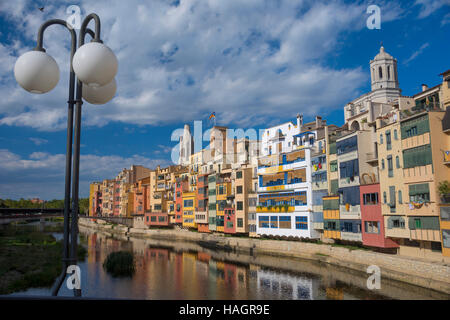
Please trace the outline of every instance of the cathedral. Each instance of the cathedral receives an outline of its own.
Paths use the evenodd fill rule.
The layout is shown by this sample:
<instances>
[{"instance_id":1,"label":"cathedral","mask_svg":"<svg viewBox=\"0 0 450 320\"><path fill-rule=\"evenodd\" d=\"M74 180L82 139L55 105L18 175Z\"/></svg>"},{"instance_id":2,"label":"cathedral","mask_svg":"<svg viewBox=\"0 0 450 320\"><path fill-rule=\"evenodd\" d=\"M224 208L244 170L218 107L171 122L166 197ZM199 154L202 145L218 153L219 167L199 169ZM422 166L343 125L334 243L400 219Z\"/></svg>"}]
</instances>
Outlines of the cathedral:
<instances>
[{"instance_id":1,"label":"cathedral","mask_svg":"<svg viewBox=\"0 0 450 320\"><path fill-rule=\"evenodd\" d=\"M345 122L351 130L355 130L366 129L367 124L375 120L378 116L388 112L391 108L391 103L401 97L401 90L399 87L397 67L397 60L384 50L382 45L379 52L370 63L371 85L371 91L357 98L345 105L344 110Z\"/></svg>"}]
</instances>

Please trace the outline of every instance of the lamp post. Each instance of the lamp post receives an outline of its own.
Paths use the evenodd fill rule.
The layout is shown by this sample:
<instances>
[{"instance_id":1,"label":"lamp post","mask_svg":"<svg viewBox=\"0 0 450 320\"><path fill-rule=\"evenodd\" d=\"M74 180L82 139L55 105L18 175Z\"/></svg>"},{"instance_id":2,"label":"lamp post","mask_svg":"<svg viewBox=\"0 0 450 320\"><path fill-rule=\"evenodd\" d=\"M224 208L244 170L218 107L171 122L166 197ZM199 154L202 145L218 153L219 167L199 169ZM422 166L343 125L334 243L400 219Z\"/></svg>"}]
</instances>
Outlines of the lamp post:
<instances>
[{"instance_id":1,"label":"lamp post","mask_svg":"<svg viewBox=\"0 0 450 320\"><path fill-rule=\"evenodd\" d=\"M64 210L64 227L62 271L52 288L52 295L56 296L67 275L66 271L69 265L76 265L77 255L79 197L79 174L82 98L93 104L103 104L112 99L116 91L116 82L114 78L117 72L118 63L114 53L100 41L100 18L93 12L84 19L79 32L79 42L77 48L77 36L73 27L63 20L57 19L48 20L40 26L37 37L37 45L35 49L20 56L16 62L14 69L14 74L17 82L27 91L40 94L48 92L56 86L59 80L59 68L55 60L47 53L43 46L43 35L47 27L57 24L64 26L71 33L69 88L65 177ZM73 177L71 180L72 158L73 116L75 103L75 128L73 162ZM92 19L95 23L95 32L86 27ZM85 44L85 37L88 33L93 39L90 43ZM74 289L74 296L81 296L81 289ZM72 208L70 210L71 188L72 181ZM75 94L75 80L76 84L76 97Z\"/></svg>"}]
</instances>

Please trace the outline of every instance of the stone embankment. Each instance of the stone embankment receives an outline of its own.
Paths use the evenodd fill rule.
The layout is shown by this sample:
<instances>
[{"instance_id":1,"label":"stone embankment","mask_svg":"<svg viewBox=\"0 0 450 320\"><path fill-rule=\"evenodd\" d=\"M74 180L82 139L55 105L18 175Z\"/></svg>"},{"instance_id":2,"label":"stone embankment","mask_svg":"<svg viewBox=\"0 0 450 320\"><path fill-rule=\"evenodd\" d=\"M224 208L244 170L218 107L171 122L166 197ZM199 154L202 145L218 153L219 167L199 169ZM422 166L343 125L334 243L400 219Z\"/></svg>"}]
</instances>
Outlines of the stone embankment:
<instances>
[{"instance_id":1,"label":"stone embankment","mask_svg":"<svg viewBox=\"0 0 450 320\"><path fill-rule=\"evenodd\" d=\"M366 273L369 266L374 265L379 267L381 271L381 277L387 278L419 286L450 294L450 265L444 263L416 260L411 258L362 250L351 250L347 248L322 244L277 240L272 240L225 236L221 234L207 234L182 230L160 229L140 229L117 225L113 225L80 218L79 224L89 228L134 237L140 237L165 240L194 242L209 249L216 249L244 253L252 255L267 255L285 257L299 258L318 261Z\"/></svg>"}]
</instances>

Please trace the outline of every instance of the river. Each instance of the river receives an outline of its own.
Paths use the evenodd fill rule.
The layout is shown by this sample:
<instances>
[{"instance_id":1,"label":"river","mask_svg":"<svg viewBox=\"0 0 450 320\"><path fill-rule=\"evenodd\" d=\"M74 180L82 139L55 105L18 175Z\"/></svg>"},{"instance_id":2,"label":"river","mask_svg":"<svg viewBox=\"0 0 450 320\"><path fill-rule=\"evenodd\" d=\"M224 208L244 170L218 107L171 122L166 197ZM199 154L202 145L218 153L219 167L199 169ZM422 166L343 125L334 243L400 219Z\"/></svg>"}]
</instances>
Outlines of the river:
<instances>
[{"instance_id":1,"label":"river","mask_svg":"<svg viewBox=\"0 0 450 320\"><path fill-rule=\"evenodd\" d=\"M292 299L309 300L338 299L346 300L357 299L450 299L447 295L430 290L382 278L380 290L369 290L366 285L368 275L328 265L323 263L297 259L266 256L252 256L236 253L215 251L204 248L195 243L124 237L92 230L80 226L80 243L87 248L88 253L85 261L80 262L82 296L90 298L137 299L192 299L196 300L223 299ZM136 272L131 278L114 278L104 271L102 265L108 254L119 250L125 250L133 252L135 258ZM32 288L26 291L12 294L10 296L50 296L50 289L42 288ZM72 296L72 292L63 284L59 296ZM61 234L54 234L57 238L61 238Z\"/></svg>"}]
</instances>

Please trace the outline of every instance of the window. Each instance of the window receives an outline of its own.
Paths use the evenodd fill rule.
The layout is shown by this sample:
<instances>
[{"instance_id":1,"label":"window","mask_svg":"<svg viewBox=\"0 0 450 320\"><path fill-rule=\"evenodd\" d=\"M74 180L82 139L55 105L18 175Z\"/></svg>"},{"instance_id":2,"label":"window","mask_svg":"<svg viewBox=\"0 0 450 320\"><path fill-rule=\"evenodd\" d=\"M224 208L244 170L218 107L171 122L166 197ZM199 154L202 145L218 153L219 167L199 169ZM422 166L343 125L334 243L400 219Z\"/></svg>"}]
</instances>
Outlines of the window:
<instances>
[{"instance_id":1,"label":"window","mask_svg":"<svg viewBox=\"0 0 450 320\"><path fill-rule=\"evenodd\" d=\"M333 160L335 161L331 161L330 164L330 172L336 172L338 170L337 161L338 160Z\"/></svg>"},{"instance_id":2,"label":"window","mask_svg":"<svg viewBox=\"0 0 450 320\"><path fill-rule=\"evenodd\" d=\"M389 80L390 78L390 66L387 66L387 76Z\"/></svg>"},{"instance_id":3,"label":"window","mask_svg":"<svg viewBox=\"0 0 450 320\"><path fill-rule=\"evenodd\" d=\"M257 198L248 198L248 205L251 207L255 207L257 204Z\"/></svg>"},{"instance_id":4,"label":"window","mask_svg":"<svg viewBox=\"0 0 450 320\"><path fill-rule=\"evenodd\" d=\"M156 222L156 216L151 216L151 219L150 217L151 222Z\"/></svg>"},{"instance_id":5,"label":"window","mask_svg":"<svg viewBox=\"0 0 450 320\"><path fill-rule=\"evenodd\" d=\"M403 151L403 168L410 168L418 166L424 166L432 163L432 158L431 145L430 144L426 145L413 148L408 149Z\"/></svg>"},{"instance_id":6,"label":"window","mask_svg":"<svg viewBox=\"0 0 450 320\"><path fill-rule=\"evenodd\" d=\"M431 242L431 250L434 252L442 252L442 247L440 242Z\"/></svg>"},{"instance_id":7,"label":"window","mask_svg":"<svg viewBox=\"0 0 450 320\"><path fill-rule=\"evenodd\" d=\"M394 139L397 140L398 140L398 133L396 129L394 129L393 133L394 131Z\"/></svg>"},{"instance_id":8,"label":"window","mask_svg":"<svg viewBox=\"0 0 450 320\"><path fill-rule=\"evenodd\" d=\"M393 177L393 164L392 157L390 154L387 158L388 170L388 177Z\"/></svg>"},{"instance_id":9,"label":"window","mask_svg":"<svg viewBox=\"0 0 450 320\"><path fill-rule=\"evenodd\" d=\"M445 248L450 248L450 230L447 230L443 229L442 232L442 243Z\"/></svg>"},{"instance_id":10,"label":"window","mask_svg":"<svg viewBox=\"0 0 450 320\"><path fill-rule=\"evenodd\" d=\"M383 144L383 136L384 135L380 134L380 145Z\"/></svg>"},{"instance_id":11,"label":"window","mask_svg":"<svg viewBox=\"0 0 450 320\"><path fill-rule=\"evenodd\" d=\"M381 160L381 165L383 171L385 168L385 164L384 159Z\"/></svg>"},{"instance_id":12,"label":"window","mask_svg":"<svg viewBox=\"0 0 450 320\"><path fill-rule=\"evenodd\" d=\"M398 192L398 200L399 204L402 204L402 192L400 189Z\"/></svg>"},{"instance_id":13,"label":"window","mask_svg":"<svg viewBox=\"0 0 450 320\"><path fill-rule=\"evenodd\" d=\"M289 216L280 216L279 219L279 228L282 229L291 229L291 217Z\"/></svg>"},{"instance_id":14,"label":"window","mask_svg":"<svg viewBox=\"0 0 450 320\"><path fill-rule=\"evenodd\" d=\"M392 216L390 218L389 216L387 223L388 221L388 229L396 228L400 228L404 229L405 227L405 222L403 218L402 217L398 217Z\"/></svg>"},{"instance_id":15,"label":"window","mask_svg":"<svg viewBox=\"0 0 450 320\"><path fill-rule=\"evenodd\" d=\"M380 65L379 70L379 79L382 79L383 75L382 74L382 69Z\"/></svg>"},{"instance_id":16,"label":"window","mask_svg":"<svg viewBox=\"0 0 450 320\"><path fill-rule=\"evenodd\" d=\"M420 219L414 219L415 228L417 229L421 229L422 228L422 224Z\"/></svg>"},{"instance_id":17,"label":"window","mask_svg":"<svg viewBox=\"0 0 450 320\"><path fill-rule=\"evenodd\" d=\"M400 163L399 156L396 156L396 168L400 168Z\"/></svg>"},{"instance_id":18,"label":"window","mask_svg":"<svg viewBox=\"0 0 450 320\"><path fill-rule=\"evenodd\" d=\"M243 210L243 202L241 201L237 201L237 210Z\"/></svg>"},{"instance_id":19,"label":"window","mask_svg":"<svg viewBox=\"0 0 450 320\"><path fill-rule=\"evenodd\" d=\"M179 204L177 204L177 209L176 209L178 213L181 209L181 205Z\"/></svg>"},{"instance_id":20,"label":"window","mask_svg":"<svg viewBox=\"0 0 450 320\"><path fill-rule=\"evenodd\" d=\"M409 192L410 202L429 202L430 198L429 187L428 183L424 183L426 184L420 184L410 185L409 188Z\"/></svg>"},{"instance_id":21,"label":"window","mask_svg":"<svg viewBox=\"0 0 450 320\"><path fill-rule=\"evenodd\" d=\"M442 221L450 221L450 207L446 207L442 206L440 208L440 216Z\"/></svg>"},{"instance_id":22,"label":"window","mask_svg":"<svg viewBox=\"0 0 450 320\"><path fill-rule=\"evenodd\" d=\"M386 146L387 150L391 150L392 149L391 140L391 134L389 130L387 130L385 134L386 136Z\"/></svg>"},{"instance_id":23,"label":"window","mask_svg":"<svg viewBox=\"0 0 450 320\"><path fill-rule=\"evenodd\" d=\"M193 204L193 200L184 200L184 204L183 202L184 207L191 207L195 206Z\"/></svg>"},{"instance_id":24,"label":"window","mask_svg":"<svg viewBox=\"0 0 450 320\"><path fill-rule=\"evenodd\" d=\"M379 222L377 221L365 221L365 231L366 233L379 234Z\"/></svg>"},{"instance_id":25,"label":"window","mask_svg":"<svg viewBox=\"0 0 450 320\"><path fill-rule=\"evenodd\" d=\"M161 210L161 205L159 204L155 205L154 206L154 210L159 211Z\"/></svg>"},{"instance_id":26,"label":"window","mask_svg":"<svg viewBox=\"0 0 450 320\"><path fill-rule=\"evenodd\" d=\"M387 202L387 197L386 192L383 192L383 203L386 204Z\"/></svg>"},{"instance_id":27,"label":"window","mask_svg":"<svg viewBox=\"0 0 450 320\"><path fill-rule=\"evenodd\" d=\"M276 216L271 216L270 219L270 228L278 228L278 217Z\"/></svg>"},{"instance_id":28,"label":"window","mask_svg":"<svg viewBox=\"0 0 450 320\"><path fill-rule=\"evenodd\" d=\"M366 193L368 194L363 194L363 197L364 205L374 205L378 204L378 193Z\"/></svg>"},{"instance_id":29,"label":"window","mask_svg":"<svg viewBox=\"0 0 450 320\"><path fill-rule=\"evenodd\" d=\"M242 177L242 171L237 171L236 174L236 179L241 179Z\"/></svg>"},{"instance_id":30,"label":"window","mask_svg":"<svg viewBox=\"0 0 450 320\"><path fill-rule=\"evenodd\" d=\"M337 152L338 155L347 153L352 151L357 150L357 136L353 136L351 137L341 141L336 142L336 146Z\"/></svg>"},{"instance_id":31,"label":"window","mask_svg":"<svg viewBox=\"0 0 450 320\"><path fill-rule=\"evenodd\" d=\"M396 199L395 186L389 186L389 192L390 198L389 200L390 212L395 212L396 206Z\"/></svg>"},{"instance_id":32,"label":"window","mask_svg":"<svg viewBox=\"0 0 450 320\"><path fill-rule=\"evenodd\" d=\"M428 116L426 113L425 115L403 122L401 126L401 131L402 139L408 138L414 136L421 135L425 133L430 131L429 126Z\"/></svg>"},{"instance_id":33,"label":"window","mask_svg":"<svg viewBox=\"0 0 450 320\"><path fill-rule=\"evenodd\" d=\"M242 228L243 226L243 219L241 218L237 218L237 227Z\"/></svg>"},{"instance_id":34,"label":"window","mask_svg":"<svg viewBox=\"0 0 450 320\"><path fill-rule=\"evenodd\" d=\"M237 186L236 189L236 193L238 194L242 194L242 186Z\"/></svg>"},{"instance_id":35,"label":"window","mask_svg":"<svg viewBox=\"0 0 450 320\"><path fill-rule=\"evenodd\" d=\"M305 230L309 229L308 228L307 217L298 217L297 215L296 220L296 229Z\"/></svg>"},{"instance_id":36,"label":"window","mask_svg":"<svg viewBox=\"0 0 450 320\"><path fill-rule=\"evenodd\" d=\"M339 164L340 173L340 177L341 179L346 178L352 178L359 175L359 168L358 159L354 159L349 161L343 162Z\"/></svg>"}]
</instances>

